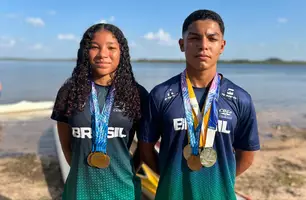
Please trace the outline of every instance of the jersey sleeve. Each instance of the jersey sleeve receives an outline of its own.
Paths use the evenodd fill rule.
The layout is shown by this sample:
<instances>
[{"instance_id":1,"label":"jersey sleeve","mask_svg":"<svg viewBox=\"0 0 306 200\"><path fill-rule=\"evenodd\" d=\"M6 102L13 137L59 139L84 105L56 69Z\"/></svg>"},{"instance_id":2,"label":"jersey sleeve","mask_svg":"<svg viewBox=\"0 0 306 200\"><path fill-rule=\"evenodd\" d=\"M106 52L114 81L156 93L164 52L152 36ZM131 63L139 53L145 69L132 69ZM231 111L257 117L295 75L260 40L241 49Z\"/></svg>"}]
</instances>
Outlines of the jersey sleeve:
<instances>
[{"instance_id":1,"label":"jersey sleeve","mask_svg":"<svg viewBox=\"0 0 306 200\"><path fill-rule=\"evenodd\" d=\"M67 97L67 91L64 89L67 87L63 86L59 89L59 90L56 97L54 104L53 110L50 118L56 121L61 122L68 123L68 117L64 115L64 111L66 107L66 105L61 105L62 109L58 109L59 108L58 104L60 103L59 100ZM55 109L56 107L57 109Z\"/></svg>"},{"instance_id":2,"label":"jersey sleeve","mask_svg":"<svg viewBox=\"0 0 306 200\"><path fill-rule=\"evenodd\" d=\"M159 140L160 136L160 116L159 111L156 105L156 101L152 92L149 94L148 101L147 106L146 106L144 114L144 118L141 124L140 125L140 129L139 140L144 142L151 143L155 143Z\"/></svg>"},{"instance_id":3,"label":"jersey sleeve","mask_svg":"<svg viewBox=\"0 0 306 200\"><path fill-rule=\"evenodd\" d=\"M247 151L255 151L260 149L260 145L258 132L258 128L255 109L252 100L250 96L249 96L247 100L248 101L243 102L241 105L240 117L238 122L238 126L236 130L235 135L233 147L236 149L239 149Z\"/></svg>"}]
</instances>

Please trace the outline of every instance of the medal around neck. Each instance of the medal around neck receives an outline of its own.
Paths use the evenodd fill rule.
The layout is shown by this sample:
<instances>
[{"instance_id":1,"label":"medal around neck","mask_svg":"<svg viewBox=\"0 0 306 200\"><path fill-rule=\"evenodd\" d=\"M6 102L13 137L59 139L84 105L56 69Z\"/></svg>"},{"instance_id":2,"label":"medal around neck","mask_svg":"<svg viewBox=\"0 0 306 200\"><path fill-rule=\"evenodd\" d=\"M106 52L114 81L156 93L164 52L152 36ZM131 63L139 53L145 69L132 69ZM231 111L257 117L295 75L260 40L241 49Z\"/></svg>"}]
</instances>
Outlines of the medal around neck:
<instances>
[{"instance_id":1,"label":"medal around neck","mask_svg":"<svg viewBox=\"0 0 306 200\"><path fill-rule=\"evenodd\" d=\"M192 170L195 171L199 171L202 167L200 160L200 156L199 155L195 156L196 155L192 155L188 158L187 163L188 167Z\"/></svg>"},{"instance_id":2,"label":"medal around neck","mask_svg":"<svg viewBox=\"0 0 306 200\"><path fill-rule=\"evenodd\" d=\"M107 168L110 163L110 158L106 152L107 142L108 126L111 110L114 100L114 92L115 90L113 86L111 88L105 102L102 112L100 112L97 94L95 87L94 82L92 82L92 86L90 102L90 107L92 119L92 128L93 132L92 143L92 150L87 159L88 164L93 167L100 168Z\"/></svg>"},{"instance_id":3,"label":"medal around neck","mask_svg":"<svg viewBox=\"0 0 306 200\"><path fill-rule=\"evenodd\" d=\"M110 162L110 157L107 155L101 152L95 152L91 155L90 160L90 164L91 162L92 166L99 168L107 168L109 166Z\"/></svg>"},{"instance_id":4,"label":"medal around neck","mask_svg":"<svg viewBox=\"0 0 306 200\"><path fill-rule=\"evenodd\" d=\"M89 166L93 167L92 163L91 162L91 157L93 154L93 152L91 152L87 157L87 162Z\"/></svg>"},{"instance_id":5,"label":"medal around neck","mask_svg":"<svg viewBox=\"0 0 306 200\"><path fill-rule=\"evenodd\" d=\"M203 166L201 161L201 157L199 153L199 142L202 126L204 131L204 122L203 118L210 108L212 108L209 119L208 126L216 130L218 118L218 111L216 108L216 101L218 98L219 87L220 83L220 79L218 74L216 74L213 80L208 93L204 108L203 114L199 120L198 118L199 124L195 127L193 116L192 114L193 110L198 111L198 105L197 107L192 104L191 105L190 92L193 97L194 93L192 89L191 83L187 82L187 74L185 69L181 76L181 87L183 99L186 118L188 128L187 129L188 134L190 143L190 148L186 145L183 151L183 154L187 162L188 167L192 170L199 170ZM211 159L206 151L203 158L203 162L207 167L212 163ZM211 136L206 135L211 138L208 144L213 143L214 138L214 134ZM206 144L205 147L209 147Z\"/></svg>"},{"instance_id":6,"label":"medal around neck","mask_svg":"<svg viewBox=\"0 0 306 200\"><path fill-rule=\"evenodd\" d=\"M203 148L203 149L200 154L200 160L201 164L205 167L211 167L216 163L217 159L217 154L215 150L211 147L207 147L209 148Z\"/></svg>"},{"instance_id":7,"label":"medal around neck","mask_svg":"<svg viewBox=\"0 0 306 200\"><path fill-rule=\"evenodd\" d=\"M216 113L216 104L217 103L213 102L211 107L213 111L213 113L211 113L211 118L210 116L207 132L205 144L203 149L200 154L200 156L201 164L205 167L211 167L216 163L217 159L217 153L214 149L213 146L215 137L216 129L214 125L216 124L217 126L217 122Z\"/></svg>"},{"instance_id":8,"label":"medal around neck","mask_svg":"<svg viewBox=\"0 0 306 200\"><path fill-rule=\"evenodd\" d=\"M188 160L188 159L192 154L192 150L190 144L189 144L185 146L183 150L183 155L186 160ZM200 155L201 150L200 152L200 148L198 152Z\"/></svg>"}]
</instances>

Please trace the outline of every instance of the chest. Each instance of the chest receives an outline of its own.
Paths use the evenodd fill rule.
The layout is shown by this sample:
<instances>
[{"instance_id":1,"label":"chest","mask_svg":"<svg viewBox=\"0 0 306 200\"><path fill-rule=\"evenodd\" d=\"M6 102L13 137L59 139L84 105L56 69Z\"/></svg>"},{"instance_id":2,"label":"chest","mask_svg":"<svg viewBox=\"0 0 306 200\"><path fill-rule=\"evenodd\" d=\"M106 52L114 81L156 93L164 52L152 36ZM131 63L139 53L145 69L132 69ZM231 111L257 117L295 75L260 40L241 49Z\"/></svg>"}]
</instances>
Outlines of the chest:
<instances>
[{"instance_id":1,"label":"chest","mask_svg":"<svg viewBox=\"0 0 306 200\"><path fill-rule=\"evenodd\" d=\"M108 140L117 139L121 139L125 141L125 142L129 141L130 137L130 135L129 134L133 126L133 121L124 115L122 110L115 106L113 106L111 110L110 116L108 122L108 131L107 136ZM80 139L92 139L94 131L93 130L94 126L93 125L94 121L91 114L89 105L90 104L86 103L83 111L81 112L76 113L71 117L69 119L69 123L72 129L72 134L73 138Z\"/></svg>"},{"instance_id":2,"label":"chest","mask_svg":"<svg viewBox=\"0 0 306 200\"><path fill-rule=\"evenodd\" d=\"M165 103L163 113L163 117L162 122L164 127L162 133L164 137L177 137L177 135L187 135L186 133L188 128L187 123L184 106L182 97L178 96L171 102ZM239 117L235 103L233 103L222 98L220 98L217 104L218 115L217 128L217 135L233 140ZM185 136L178 136L181 137Z\"/></svg>"}]
</instances>

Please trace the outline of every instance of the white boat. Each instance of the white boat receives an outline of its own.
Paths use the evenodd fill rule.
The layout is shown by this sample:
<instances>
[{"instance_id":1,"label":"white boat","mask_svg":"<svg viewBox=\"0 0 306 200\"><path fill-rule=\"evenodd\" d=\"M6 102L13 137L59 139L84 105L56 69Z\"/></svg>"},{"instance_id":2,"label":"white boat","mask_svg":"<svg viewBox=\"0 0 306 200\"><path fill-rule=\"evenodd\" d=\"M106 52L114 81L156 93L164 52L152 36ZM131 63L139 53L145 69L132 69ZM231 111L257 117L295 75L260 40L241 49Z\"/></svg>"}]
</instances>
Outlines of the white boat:
<instances>
[{"instance_id":1,"label":"white boat","mask_svg":"<svg viewBox=\"0 0 306 200\"><path fill-rule=\"evenodd\" d=\"M54 104L54 102L52 101L36 102L28 101L21 101L17 103L5 104L0 104L0 114L14 114L28 112L39 111L43 110L52 109Z\"/></svg>"}]
</instances>

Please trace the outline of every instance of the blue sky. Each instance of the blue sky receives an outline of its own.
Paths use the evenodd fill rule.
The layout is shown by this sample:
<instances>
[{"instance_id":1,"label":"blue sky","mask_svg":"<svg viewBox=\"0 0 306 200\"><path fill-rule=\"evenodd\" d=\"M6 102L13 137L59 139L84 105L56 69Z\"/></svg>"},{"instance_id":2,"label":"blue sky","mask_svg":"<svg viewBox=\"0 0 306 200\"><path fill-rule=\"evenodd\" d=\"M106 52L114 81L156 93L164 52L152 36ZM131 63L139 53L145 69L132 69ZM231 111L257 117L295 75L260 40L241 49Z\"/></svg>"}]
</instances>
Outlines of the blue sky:
<instances>
[{"instance_id":1,"label":"blue sky","mask_svg":"<svg viewBox=\"0 0 306 200\"><path fill-rule=\"evenodd\" d=\"M67 58L76 57L77 50L81 36L87 28L97 22L104 21L114 24L121 28L128 39L132 58L175 58L183 58L184 55L180 52L177 42L181 35L181 29L184 19L193 11L199 9L211 9L219 13L225 22L225 37L227 44L222 59L265 59L271 57L277 57L287 60L306 60L306 28L305 24L306 14L305 10L306 6L306 0L280 0L270 1L266 0L248 1L239 0L235 1L222 0L206 1L201 0L185 1L163 1L159 0L151 1L125 1L121 0L111 1L73 1L67 0L63 1L55 0L43 1L33 0L29 1L21 0L0 0L0 56L40 58Z\"/></svg>"}]
</instances>

